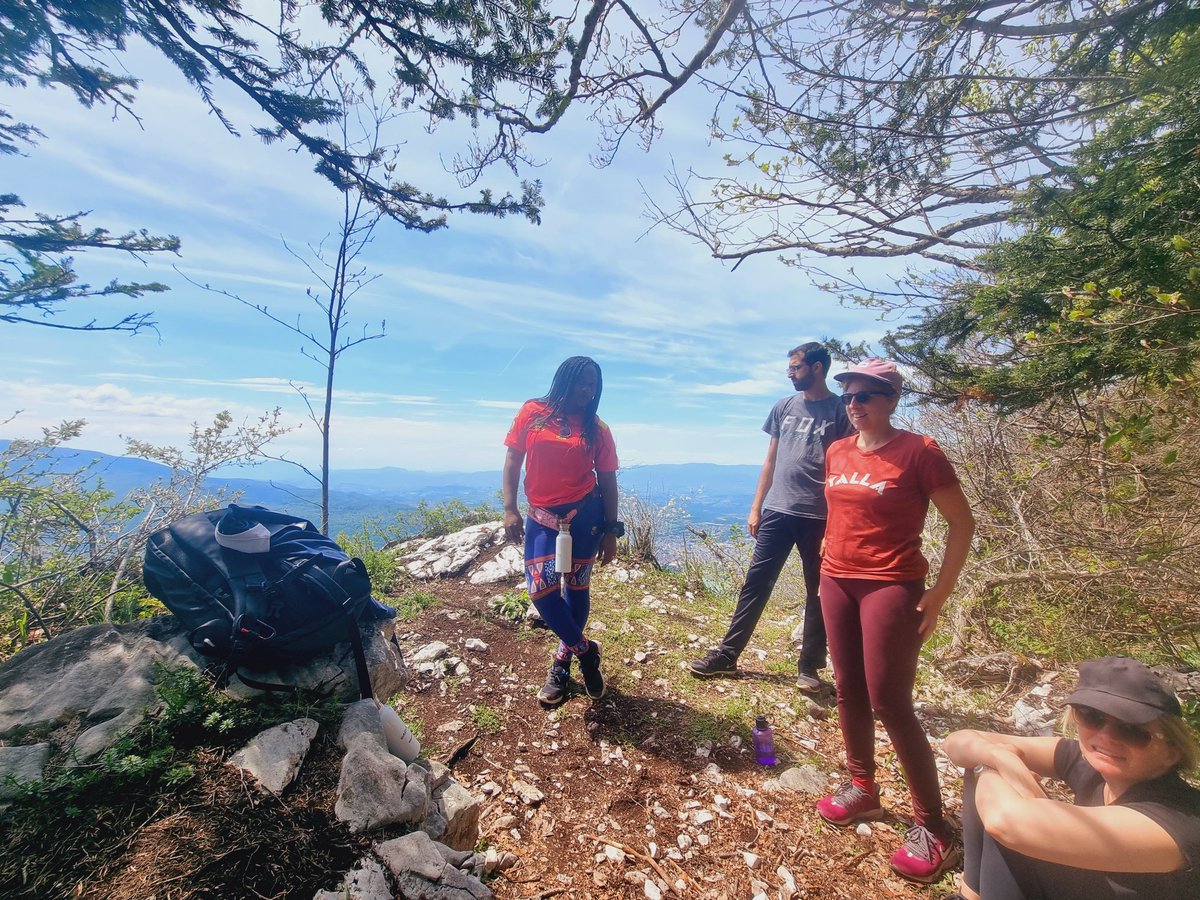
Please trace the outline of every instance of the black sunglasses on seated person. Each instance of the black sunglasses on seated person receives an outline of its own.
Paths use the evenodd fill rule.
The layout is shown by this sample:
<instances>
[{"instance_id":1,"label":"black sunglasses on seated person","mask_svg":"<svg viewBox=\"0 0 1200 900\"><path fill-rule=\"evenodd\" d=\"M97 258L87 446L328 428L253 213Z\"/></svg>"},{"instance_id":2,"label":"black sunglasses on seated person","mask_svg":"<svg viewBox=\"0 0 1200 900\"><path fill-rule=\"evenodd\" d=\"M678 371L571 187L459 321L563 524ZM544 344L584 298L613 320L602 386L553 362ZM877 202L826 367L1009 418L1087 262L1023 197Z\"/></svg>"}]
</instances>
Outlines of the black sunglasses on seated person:
<instances>
[{"instance_id":1,"label":"black sunglasses on seated person","mask_svg":"<svg viewBox=\"0 0 1200 900\"><path fill-rule=\"evenodd\" d=\"M1111 726L1111 731L1120 741L1134 748L1146 747L1157 735L1144 727L1123 721L1092 707L1084 705L1072 705L1076 721L1090 729L1098 731L1104 728L1107 723Z\"/></svg>"}]
</instances>

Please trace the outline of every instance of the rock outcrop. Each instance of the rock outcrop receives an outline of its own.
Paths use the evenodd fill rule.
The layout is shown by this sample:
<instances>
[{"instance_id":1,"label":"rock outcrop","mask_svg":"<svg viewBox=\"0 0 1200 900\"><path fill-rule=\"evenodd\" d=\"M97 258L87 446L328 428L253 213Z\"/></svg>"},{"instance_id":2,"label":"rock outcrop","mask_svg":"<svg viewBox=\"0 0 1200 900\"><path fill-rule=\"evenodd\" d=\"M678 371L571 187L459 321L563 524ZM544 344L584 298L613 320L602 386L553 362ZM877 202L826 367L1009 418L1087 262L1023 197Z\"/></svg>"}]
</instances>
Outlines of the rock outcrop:
<instances>
[{"instance_id":1,"label":"rock outcrop","mask_svg":"<svg viewBox=\"0 0 1200 900\"><path fill-rule=\"evenodd\" d=\"M159 666L201 668L209 661L194 652L178 619L168 615L129 623L87 626L28 648L0 666L0 742L30 745L26 736L68 727L79 731L66 750L71 765L89 762L114 743L119 734L136 726L156 706L155 683ZM359 693L352 649L347 641L303 664L269 672L254 672L255 678L266 683L292 685L352 701ZM402 690L410 678L390 619L359 625L372 686L378 696L390 696ZM0 784L12 773L19 781L39 781L42 773L29 768L41 755L0 753ZM244 699L264 693L232 678L226 691Z\"/></svg>"},{"instance_id":2,"label":"rock outcrop","mask_svg":"<svg viewBox=\"0 0 1200 900\"><path fill-rule=\"evenodd\" d=\"M524 573L523 551L521 547L507 543L502 522L497 521L469 527L455 533L426 540L409 540L387 548L393 551L399 569L411 576L422 580L466 576L471 584L478 585L513 580Z\"/></svg>"},{"instance_id":3,"label":"rock outcrop","mask_svg":"<svg viewBox=\"0 0 1200 900\"><path fill-rule=\"evenodd\" d=\"M198 667L202 664L174 617L165 616L122 625L96 625L83 627L57 638L28 647L0 667L0 740L9 740L31 731L46 731L77 721L82 728L69 751L77 762L89 761L113 743L119 733L138 724L155 701L154 682L157 665Z\"/></svg>"}]
</instances>

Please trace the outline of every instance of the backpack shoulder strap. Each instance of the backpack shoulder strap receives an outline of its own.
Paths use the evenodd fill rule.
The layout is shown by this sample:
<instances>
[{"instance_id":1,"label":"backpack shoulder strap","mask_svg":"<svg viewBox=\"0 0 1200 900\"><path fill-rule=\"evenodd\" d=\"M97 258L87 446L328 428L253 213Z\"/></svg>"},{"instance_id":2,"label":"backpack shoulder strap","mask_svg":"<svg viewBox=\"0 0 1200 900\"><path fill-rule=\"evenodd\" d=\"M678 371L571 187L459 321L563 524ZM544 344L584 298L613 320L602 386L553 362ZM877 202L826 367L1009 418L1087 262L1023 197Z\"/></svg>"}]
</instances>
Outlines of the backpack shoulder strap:
<instances>
[{"instance_id":1,"label":"backpack shoulder strap","mask_svg":"<svg viewBox=\"0 0 1200 900\"><path fill-rule=\"evenodd\" d=\"M306 568L299 577L328 599L341 610L354 657L361 699L372 699L373 692L357 619L350 611L349 606L355 598L345 591L340 584L319 567L313 566Z\"/></svg>"},{"instance_id":2,"label":"backpack shoulder strap","mask_svg":"<svg viewBox=\"0 0 1200 900\"><path fill-rule=\"evenodd\" d=\"M249 648L249 642L253 637L264 641L272 636L274 630L265 621L268 617L270 581L263 567L260 555L243 553L221 547L221 554L228 576L228 581L234 604L232 634L234 660L239 652Z\"/></svg>"}]
</instances>

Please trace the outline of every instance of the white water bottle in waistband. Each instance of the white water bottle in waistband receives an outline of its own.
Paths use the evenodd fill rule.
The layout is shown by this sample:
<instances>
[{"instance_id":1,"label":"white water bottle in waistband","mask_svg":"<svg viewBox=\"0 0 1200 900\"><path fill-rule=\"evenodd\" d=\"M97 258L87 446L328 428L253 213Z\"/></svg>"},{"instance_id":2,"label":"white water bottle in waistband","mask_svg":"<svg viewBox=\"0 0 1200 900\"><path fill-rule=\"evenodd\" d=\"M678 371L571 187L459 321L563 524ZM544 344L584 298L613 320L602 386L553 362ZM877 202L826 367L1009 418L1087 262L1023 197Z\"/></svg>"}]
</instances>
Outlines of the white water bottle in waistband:
<instances>
[{"instance_id":1,"label":"white water bottle in waistband","mask_svg":"<svg viewBox=\"0 0 1200 900\"><path fill-rule=\"evenodd\" d=\"M567 587L567 577L572 569L572 539L569 529L569 524L560 519L559 524L559 532L556 538L555 547L555 568L560 577L560 591L565 598Z\"/></svg>"}]
</instances>

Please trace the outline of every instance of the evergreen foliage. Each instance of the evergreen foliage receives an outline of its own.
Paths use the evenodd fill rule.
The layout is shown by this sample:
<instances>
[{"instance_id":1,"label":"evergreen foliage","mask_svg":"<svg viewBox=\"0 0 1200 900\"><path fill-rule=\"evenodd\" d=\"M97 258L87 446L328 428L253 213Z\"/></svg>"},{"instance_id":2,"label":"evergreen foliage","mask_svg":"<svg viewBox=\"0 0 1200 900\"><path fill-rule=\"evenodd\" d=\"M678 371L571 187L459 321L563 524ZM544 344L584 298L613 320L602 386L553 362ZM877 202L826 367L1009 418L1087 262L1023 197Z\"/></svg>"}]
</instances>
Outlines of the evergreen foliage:
<instances>
[{"instance_id":1,"label":"evergreen foliage","mask_svg":"<svg viewBox=\"0 0 1200 900\"><path fill-rule=\"evenodd\" d=\"M72 257L65 254L89 250L118 250L140 258L142 254L179 251L179 238L153 236L142 230L115 235L102 228L84 229L82 222L85 213L54 216L37 213L27 215L16 211L24 205L16 194L2 194L0 198L0 243L10 248L10 255L0 258L0 323L40 325L67 330L136 332L154 326L153 314L149 312L128 313L112 321L102 322L87 316L87 306L80 307L79 300L122 295L138 299L146 294L167 291L167 286L158 282L121 282L114 280L101 287L79 282ZM63 304L71 302L69 318L59 318ZM0 133L0 152L6 151Z\"/></svg>"},{"instance_id":2,"label":"evergreen foliage","mask_svg":"<svg viewBox=\"0 0 1200 900\"><path fill-rule=\"evenodd\" d=\"M471 189L496 163L517 175L529 162L523 143L526 135L551 130L575 101L598 104L610 155L631 130L653 139L655 111L705 63L746 2L729 0L720 12L704 4L679 11L667 6L657 21L620 0L595 0L563 17L545 0L500 0L483 4L465 0L288 0L251 4L238 0L9 0L0 4L0 83L16 89L35 85L68 89L85 107L106 106L133 119L139 79L126 71L130 46L144 41L169 61L194 88L204 106L233 134L246 127L265 143L286 143L310 155L317 171L343 193L355 195L412 230L433 231L445 226L450 212L470 212L496 216L519 215L537 223L543 202L540 181L524 179L504 192L481 186L476 195L451 197L406 179L403 164L378 166L391 149L413 153L404 136L388 135L386 146L356 147L343 140L337 128L356 103L339 89L348 80L388 98L390 109L419 114L428 133L453 119L470 123L472 137L449 165L460 189ZM118 236L81 229L81 214L13 217L19 197L0 195L0 240L17 255L0 261L0 322L52 325L61 329L137 331L154 325L151 313L130 314L108 323L62 315L65 301L115 294L137 297L165 289L164 285L114 282L99 291L76 283L70 257L46 255L106 247L136 254L179 250L179 239L132 232ZM0 153L16 153L42 137L35 123L18 121L0 104ZM226 115L222 98L241 94L261 118L247 125ZM679 55L683 36L702 38L693 57Z\"/></svg>"},{"instance_id":3,"label":"evergreen foliage","mask_svg":"<svg viewBox=\"0 0 1200 900\"><path fill-rule=\"evenodd\" d=\"M268 121L251 129L267 143L289 139L314 156L316 169L342 190L357 189L407 226L427 230L443 226L445 213L457 208L503 215L515 212L536 219L541 203L537 183L524 184L520 197L482 192L477 200L452 202L401 180L378 180L367 168L370 158L336 142L323 127L336 122L344 109L329 80L339 66L359 71L367 80L385 53L398 102L423 109L433 122L462 114L475 119L495 112L496 94L510 87L544 93L552 82L557 35L537 0L490 4L484 10L465 0L434 4L389 0L370 2L279 3L276 14L259 17L238 0L16 0L8 5L11 24L0 47L0 79L12 86L55 85L70 89L84 106L107 104L131 113L139 81L111 65L134 39L143 39L174 64L229 131L239 132L218 101L219 90L230 86L247 96ZM8 121L2 134L10 145L33 126ZM461 75L465 87L456 91L454 75Z\"/></svg>"},{"instance_id":4,"label":"evergreen foliage","mask_svg":"<svg viewBox=\"0 0 1200 900\"><path fill-rule=\"evenodd\" d=\"M931 377L935 397L980 397L1012 410L1131 379L1157 389L1191 378L1200 349L1200 211L1196 200L1200 175L1200 30L1179 35L1171 58L1145 75L1145 97L1113 117L1107 128L1075 154L1072 165L1056 183L1038 181L1017 197L1012 218L1020 233L976 258L977 273L928 284L935 299L921 309L916 321L898 328L888 343L893 352Z\"/></svg>"},{"instance_id":5,"label":"evergreen foliage","mask_svg":"<svg viewBox=\"0 0 1200 900\"><path fill-rule=\"evenodd\" d=\"M460 210L501 216L518 213L536 222L542 203L540 183L526 180L516 194L481 189L476 198L453 200L370 168L377 157L344 145L329 130L347 111L334 80L338 72L354 73L368 91L378 86L401 108L423 113L430 131L443 121L461 118L476 128L491 127L453 165L465 187L475 183L486 168L497 162L514 169L524 162L523 134L550 130L575 99L612 103L612 120L623 130L652 127L650 106L664 102L707 58L744 3L728 3L722 16L707 8L663 11L663 22L636 14L627 4L605 0L590 3L584 15L558 16L544 0L500 0L484 4L463 0L429 3L410 0L282 0L253 8L238 0L12 0L4 5L7 26L0 35L0 81L20 88L33 82L69 88L86 107L104 103L131 114L139 81L114 65L135 39L144 40L174 64L227 129L236 134L240 126L225 114L218 95L231 88L249 99L266 121L250 128L265 142L289 141L312 155L316 169L342 191L356 191L407 227L427 231L445 226L447 213ZM704 39L694 59L674 70L663 49L680 43L685 26L702 29ZM36 126L0 118L0 142L10 148L37 135ZM652 104L652 92L661 87L665 94Z\"/></svg>"}]
</instances>

